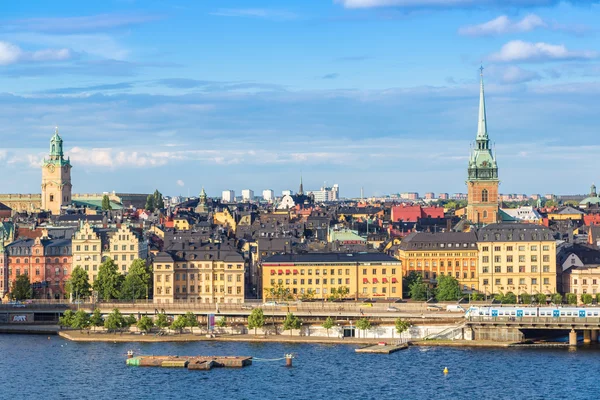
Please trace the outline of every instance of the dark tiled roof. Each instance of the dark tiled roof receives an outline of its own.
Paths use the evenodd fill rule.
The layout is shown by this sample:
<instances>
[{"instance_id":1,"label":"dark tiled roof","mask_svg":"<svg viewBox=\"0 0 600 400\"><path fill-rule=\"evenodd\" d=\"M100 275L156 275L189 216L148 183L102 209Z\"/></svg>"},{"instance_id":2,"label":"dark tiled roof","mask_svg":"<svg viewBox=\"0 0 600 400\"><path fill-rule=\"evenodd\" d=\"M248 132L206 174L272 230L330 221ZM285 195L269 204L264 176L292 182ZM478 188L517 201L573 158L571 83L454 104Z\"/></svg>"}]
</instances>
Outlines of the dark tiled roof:
<instances>
[{"instance_id":1,"label":"dark tiled roof","mask_svg":"<svg viewBox=\"0 0 600 400\"><path fill-rule=\"evenodd\" d=\"M467 249L476 249L477 235L473 232L445 232L437 233L413 232L403 239L399 247L402 250L440 250L438 249L451 250L456 248Z\"/></svg>"},{"instance_id":2,"label":"dark tiled roof","mask_svg":"<svg viewBox=\"0 0 600 400\"><path fill-rule=\"evenodd\" d=\"M400 261L386 254L380 253L364 253L318 253L296 254L290 254L274 255L265 259L262 263L339 263L390 262L394 262L399 263Z\"/></svg>"},{"instance_id":3,"label":"dark tiled roof","mask_svg":"<svg viewBox=\"0 0 600 400\"><path fill-rule=\"evenodd\" d=\"M499 223L488 225L480 229L477 233L478 241L482 242L505 241L550 241L554 240L553 233L550 229L544 226L524 223Z\"/></svg>"}]
</instances>

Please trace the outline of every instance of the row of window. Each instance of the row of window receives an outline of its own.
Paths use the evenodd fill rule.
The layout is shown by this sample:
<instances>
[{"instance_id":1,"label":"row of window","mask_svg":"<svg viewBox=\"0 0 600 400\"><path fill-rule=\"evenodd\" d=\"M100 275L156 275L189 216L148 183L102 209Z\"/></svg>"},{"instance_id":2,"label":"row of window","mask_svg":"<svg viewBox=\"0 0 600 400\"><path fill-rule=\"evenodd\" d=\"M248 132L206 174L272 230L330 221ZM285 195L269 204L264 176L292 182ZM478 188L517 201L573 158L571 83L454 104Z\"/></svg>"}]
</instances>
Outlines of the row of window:
<instances>
[{"instance_id":1,"label":"row of window","mask_svg":"<svg viewBox=\"0 0 600 400\"><path fill-rule=\"evenodd\" d=\"M529 246L530 251L538 251L538 245L533 244ZM518 245L520 246L517 246L518 251L526 251L527 247L528 246L522 245ZM502 250L502 246L494 246L493 249L495 252L499 252ZM542 247L542 251L548 251L550 250L550 246L548 245L543 245ZM490 247L488 246L482 246L481 251L484 252L488 252ZM506 245L506 251L513 251L514 247L512 245L508 245L507 247Z\"/></svg>"},{"instance_id":2,"label":"row of window","mask_svg":"<svg viewBox=\"0 0 600 400\"><path fill-rule=\"evenodd\" d=\"M321 279L314 279L314 284L319 285L321 284L326 285L340 285L344 284L346 285L350 285L350 278L346 278L344 279L338 277L337 282L335 278L326 279L328 278ZM295 279L289 280L291 279L285 279L285 285L298 285L299 281L301 286L306 284L311 285L313 284L313 279ZM276 280L271 278L270 282L272 287L276 284ZM277 281L278 284L283 284L284 280L279 278Z\"/></svg>"},{"instance_id":3,"label":"row of window","mask_svg":"<svg viewBox=\"0 0 600 400\"><path fill-rule=\"evenodd\" d=\"M193 272L188 274L184 273L175 273L175 281L186 281L189 276L189 281L194 281L196 276ZM233 274L227 274L227 282L233 282ZM241 282L242 275L240 274L235 275L236 282ZM202 281L203 275L201 274L197 274L198 280ZM210 280L210 274L205 274L206 280ZM213 280L218 280L218 274L214 274ZM220 274L220 281L224 280L224 274ZM160 281L160 276L161 275L157 276L157 281Z\"/></svg>"},{"instance_id":4,"label":"row of window","mask_svg":"<svg viewBox=\"0 0 600 400\"><path fill-rule=\"evenodd\" d=\"M220 266L219 265L205 264L198 264L190 263L189 266L190 269L200 268L211 269L214 267L219 268ZM233 269L234 267L238 269L242 269L244 265L240 264L227 264L226 268L229 269ZM155 268L158 269L171 269L171 265L169 264L161 265L163 264L155 264ZM188 268L188 265L185 263L181 264L176 265L177 268L186 269Z\"/></svg>"},{"instance_id":5,"label":"row of window","mask_svg":"<svg viewBox=\"0 0 600 400\"><path fill-rule=\"evenodd\" d=\"M59 263L59 258L46 258L46 263ZM34 259L34 263L38 264L42 261L40 258L36 258ZM15 258L14 264L21 264L21 259L17 258L16 260ZM29 259L25 258L24 260L23 258L23 264L25 264L29 263ZM67 263L68 258L63 258L61 263ZM10 263L10 259L9 257L9 261Z\"/></svg>"},{"instance_id":6,"label":"row of window","mask_svg":"<svg viewBox=\"0 0 600 400\"><path fill-rule=\"evenodd\" d=\"M532 272L530 273L535 273L539 272L537 265L531 265L528 272L526 267L522 265L518 267L518 272L521 273ZM514 273L515 271L513 266L506 266L505 273ZM542 268L542 272L546 273L550 273L550 266L545 264ZM494 266L494 273L502 273L502 266ZM489 273L490 269L489 266L482 266L482 273Z\"/></svg>"},{"instance_id":7,"label":"row of window","mask_svg":"<svg viewBox=\"0 0 600 400\"><path fill-rule=\"evenodd\" d=\"M592 279L590 280L592 285L597 285L597 279ZM583 285L587 285L589 281L587 280L589 279L582 279L582 283ZM576 278L574 279L573 280L573 284L577 285L578 283L578 279Z\"/></svg>"},{"instance_id":8,"label":"row of window","mask_svg":"<svg viewBox=\"0 0 600 400\"><path fill-rule=\"evenodd\" d=\"M473 252L465 253L464 252L460 253L445 253L441 252L443 253L409 253L408 256L411 257L477 257L477 253Z\"/></svg>"},{"instance_id":9,"label":"row of window","mask_svg":"<svg viewBox=\"0 0 600 400\"><path fill-rule=\"evenodd\" d=\"M446 265L451 268L454 263L454 267L461 267L461 261L453 261L449 260L447 261L439 261L440 267L445 267ZM463 261L462 264L463 267L469 267L467 266L475 267L477 262L471 259L470 263L467 261ZM417 267L421 267L423 265L427 267L431 266L429 261L420 262L422 261L417 261L416 264ZM432 261L431 264L432 267L438 267L438 261ZM415 267L415 262L410 260L409 265L411 267Z\"/></svg>"},{"instance_id":10,"label":"row of window","mask_svg":"<svg viewBox=\"0 0 600 400\"><path fill-rule=\"evenodd\" d=\"M514 285L515 280L512 278L506 278L505 280L501 278L496 278L494 281L494 285L498 286L502 285L502 282L506 282L506 285ZM525 278L519 278L519 285L525 285L528 283L526 283L529 279ZM531 285L537 285L539 281L538 278L530 278L530 280ZM543 284L546 285L550 285L550 278L543 278ZM483 279L483 286L488 286L489 284L489 279Z\"/></svg>"},{"instance_id":11,"label":"row of window","mask_svg":"<svg viewBox=\"0 0 600 400\"><path fill-rule=\"evenodd\" d=\"M66 267L63 268L59 267L55 267L54 271L56 276L61 274L61 272L65 275L69 274L68 268ZM29 273L28 269L24 269L22 271L21 268L16 268L15 273L16 271L16 276L20 276L22 272L24 275L28 275ZM35 268L35 275L38 276L42 273L41 272L39 268ZM8 275L11 276L13 271L12 268L8 268ZM50 274L51 270L50 268L46 268L46 274ZM0 269L0 274L3 274L3 269Z\"/></svg>"},{"instance_id":12,"label":"row of window","mask_svg":"<svg viewBox=\"0 0 600 400\"><path fill-rule=\"evenodd\" d=\"M232 288L234 287L227 287L225 291L225 286L216 287L215 286L211 292L210 286L205 286L205 291L203 292L207 294L214 293L226 293L230 295L236 294L237 295L242 295L242 288L240 287ZM190 284L189 289L189 293L196 293L196 288L198 294L202 294L202 286L198 285L197 287ZM176 285L175 288L175 293L188 293L188 286L182 286ZM157 285L156 290L156 294L161 295L163 294L163 287ZM165 294L167 295L171 294L171 287L165 287L164 290Z\"/></svg>"},{"instance_id":13,"label":"row of window","mask_svg":"<svg viewBox=\"0 0 600 400\"><path fill-rule=\"evenodd\" d=\"M127 251L127 245L121 245L121 251ZM119 247L118 245L114 245L113 247L113 251L119 251ZM135 245L130 245L130 251L135 251Z\"/></svg>"},{"instance_id":14,"label":"row of window","mask_svg":"<svg viewBox=\"0 0 600 400\"><path fill-rule=\"evenodd\" d=\"M462 273L462 279L469 279L469 275L471 279L475 279L475 272L473 271L470 272L464 271ZM461 273L457 270L454 274L454 275L456 279L461 279ZM425 271L424 274L425 279L429 279L431 274L427 271ZM437 279L438 274L434 271L431 275L432 280L433 279ZM453 274L452 272L448 272L448 275L452 276ZM440 275L444 276L444 272L440 272Z\"/></svg>"},{"instance_id":15,"label":"row of window","mask_svg":"<svg viewBox=\"0 0 600 400\"><path fill-rule=\"evenodd\" d=\"M491 257L487 256L482 256L482 263L489 263ZM536 255L530 255L530 261L533 262L538 262L538 256ZM518 261L521 262L526 262L526 256L524 255L519 255L518 257ZM542 258L543 262L550 262L550 255L543 255ZM498 263L502 261L502 257L498 255L494 257L494 262ZM506 262L513 262L514 259L512 255L507 255L506 258Z\"/></svg>"}]
</instances>

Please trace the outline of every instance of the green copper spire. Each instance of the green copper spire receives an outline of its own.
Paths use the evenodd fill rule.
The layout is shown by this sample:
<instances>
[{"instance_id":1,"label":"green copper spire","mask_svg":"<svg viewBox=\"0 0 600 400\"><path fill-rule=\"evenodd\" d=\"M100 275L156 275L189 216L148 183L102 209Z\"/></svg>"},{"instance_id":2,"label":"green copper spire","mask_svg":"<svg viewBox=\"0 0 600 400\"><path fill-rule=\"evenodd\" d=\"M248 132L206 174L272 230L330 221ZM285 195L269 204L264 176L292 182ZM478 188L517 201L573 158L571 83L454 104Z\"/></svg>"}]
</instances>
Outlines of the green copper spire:
<instances>
[{"instance_id":1,"label":"green copper spire","mask_svg":"<svg viewBox=\"0 0 600 400\"><path fill-rule=\"evenodd\" d=\"M62 159L63 155L63 142L61 137L59 136L58 131L58 127L56 127L55 132L53 136L50 141L50 155L51 159L55 160Z\"/></svg>"},{"instance_id":2,"label":"green copper spire","mask_svg":"<svg viewBox=\"0 0 600 400\"><path fill-rule=\"evenodd\" d=\"M477 140L487 140L488 138L485 102L484 90L483 75L483 65L480 68L480 93L479 114L478 125Z\"/></svg>"}]
</instances>

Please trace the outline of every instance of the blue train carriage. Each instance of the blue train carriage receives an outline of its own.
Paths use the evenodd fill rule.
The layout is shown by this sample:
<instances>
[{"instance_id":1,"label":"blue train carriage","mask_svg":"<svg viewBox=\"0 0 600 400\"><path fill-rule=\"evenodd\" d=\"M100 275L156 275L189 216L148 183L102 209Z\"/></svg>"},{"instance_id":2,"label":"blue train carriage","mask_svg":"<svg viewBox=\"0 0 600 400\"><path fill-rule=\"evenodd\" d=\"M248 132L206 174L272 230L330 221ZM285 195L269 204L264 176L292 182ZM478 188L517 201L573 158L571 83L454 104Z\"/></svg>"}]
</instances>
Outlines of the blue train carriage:
<instances>
[{"instance_id":1,"label":"blue train carriage","mask_svg":"<svg viewBox=\"0 0 600 400\"><path fill-rule=\"evenodd\" d=\"M492 318L501 317L529 318L533 317L556 318L587 318L591 317L600 318L600 308L570 307L532 307L514 306L508 307L486 306L481 307L475 306L471 306L465 314L465 318L474 317L488 317Z\"/></svg>"}]
</instances>

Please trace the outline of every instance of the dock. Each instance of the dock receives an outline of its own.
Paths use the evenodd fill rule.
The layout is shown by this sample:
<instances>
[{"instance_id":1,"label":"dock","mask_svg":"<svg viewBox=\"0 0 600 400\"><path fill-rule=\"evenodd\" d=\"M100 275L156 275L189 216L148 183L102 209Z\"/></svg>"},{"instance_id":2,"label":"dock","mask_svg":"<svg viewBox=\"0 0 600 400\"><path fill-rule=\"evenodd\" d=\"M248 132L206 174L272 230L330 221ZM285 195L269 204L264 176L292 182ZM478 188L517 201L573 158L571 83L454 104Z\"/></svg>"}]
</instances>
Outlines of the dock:
<instances>
[{"instance_id":1,"label":"dock","mask_svg":"<svg viewBox=\"0 0 600 400\"><path fill-rule=\"evenodd\" d=\"M408 342L397 343L393 343L389 344L385 342L381 342L377 344L356 349L355 348L355 352L360 353L386 354L390 354L398 351L403 350L408 348Z\"/></svg>"},{"instance_id":2,"label":"dock","mask_svg":"<svg viewBox=\"0 0 600 400\"><path fill-rule=\"evenodd\" d=\"M189 370L210 370L213 368L240 368L252 365L252 357L233 357L211 356L138 356L128 358L125 363L129 366L150 367L177 368L185 368Z\"/></svg>"}]
</instances>

